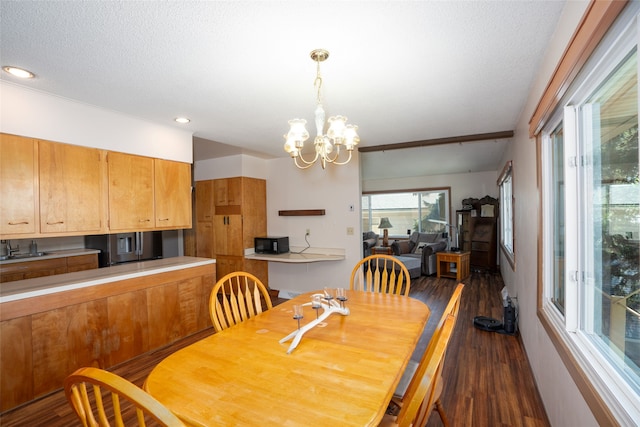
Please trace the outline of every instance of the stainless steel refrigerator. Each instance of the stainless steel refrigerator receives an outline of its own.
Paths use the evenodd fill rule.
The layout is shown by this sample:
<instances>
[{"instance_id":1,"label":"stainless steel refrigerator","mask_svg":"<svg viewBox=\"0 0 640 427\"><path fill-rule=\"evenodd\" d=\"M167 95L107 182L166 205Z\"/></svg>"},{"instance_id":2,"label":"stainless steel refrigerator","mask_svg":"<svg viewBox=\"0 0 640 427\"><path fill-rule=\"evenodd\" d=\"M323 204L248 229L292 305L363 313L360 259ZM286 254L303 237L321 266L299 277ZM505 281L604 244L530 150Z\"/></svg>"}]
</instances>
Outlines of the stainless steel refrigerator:
<instances>
[{"instance_id":1,"label":"stainless steel refrigerator","mask_svg":"<svg viewBox=\"0 0 640 427\"><path fill-rule=\"evenodd\" d=\"M95 235L85 236L85 248L100 249L99 260L99 266L104 267L124 263L163 258L163 252L162 231L153 231L151 232L137 232L121 233L106 235Z\"/></svg>"}]
</instances>

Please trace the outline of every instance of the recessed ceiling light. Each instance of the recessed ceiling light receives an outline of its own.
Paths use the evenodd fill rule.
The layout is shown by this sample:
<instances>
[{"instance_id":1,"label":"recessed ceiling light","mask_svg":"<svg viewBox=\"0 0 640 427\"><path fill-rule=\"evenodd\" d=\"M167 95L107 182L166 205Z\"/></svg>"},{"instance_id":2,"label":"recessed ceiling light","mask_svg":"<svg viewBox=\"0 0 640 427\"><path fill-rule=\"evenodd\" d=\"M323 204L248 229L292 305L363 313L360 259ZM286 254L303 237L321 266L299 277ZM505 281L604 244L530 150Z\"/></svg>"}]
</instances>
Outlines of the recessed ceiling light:
<instances>
[{"instance_id":1,"label":"recessed ceiling light","mask_svg":"<svg viewBox=\"0 0 640 427\"><path fill-rule=\"evenodd\" d=\"M185 117L178 117L174 119L177 122L183 124L189 123L190 121L191 120Z\"/></svg>"},{"instance_id":2,"label":"recessed ceiling light","mask_svg":"<svg viewBox=\"0 0 640 427\"><path fill-rule=\"evenodd\" d=\"M35 74L27 70L16 67L10 66L3 66L2 69L6 72L16 77L17 77L25 79L34 78Z\"/></svg>"}]
</instances>

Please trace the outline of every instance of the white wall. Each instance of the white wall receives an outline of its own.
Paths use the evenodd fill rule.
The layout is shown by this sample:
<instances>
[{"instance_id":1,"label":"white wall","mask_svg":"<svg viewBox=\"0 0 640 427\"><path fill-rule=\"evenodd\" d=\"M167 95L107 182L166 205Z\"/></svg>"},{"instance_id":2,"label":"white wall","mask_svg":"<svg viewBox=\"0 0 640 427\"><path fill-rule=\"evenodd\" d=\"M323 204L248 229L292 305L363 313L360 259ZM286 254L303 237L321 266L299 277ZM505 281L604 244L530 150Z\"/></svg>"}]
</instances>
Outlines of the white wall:
<instances>
[{"instance_id":1,"label":"white wall","mask_svg":"<svg viewBox=\"0 0 640 427\"><path fill-rule=\"evenodd\" d=\"M137 118L9 83L0 80L0 132L71 144L191 163L193 162L192 133L172 126L156 124Z\"/></svg>"},{"instance_id":2,"label":"white wall","mask_svg":"<svg viewBox=\"0 0 640 427\"><path fill-rule=\"evenodd\" d=\"M560 58L588 5L588 1L573 1L567 2L555 34L531 90L529 98L517 125L513 143L503 159L503 163L513 159L514 228L516 259L516 268L514 272L506 260L500 262L502 277L512 296L516 296L519 309L519 328L531 366L551 424L555 426L594 426L598 425L536 315L537 303L537 271L538 267L537 252L539 197L536 181L536 162L535 141L528 138L528 123L543 92Z\"/></svg>"},{"instance_id":3,"label":"white wall","mask_svg":"<svg viewBox=\"0 0 640 427\"><path fill-rule=\"evenodd\" d=\"M289 236L291 246L307 246L304 237L306 229L310 229L309 243L312 247L344 249L346 259L342 261L320 262L301 264L269 263L269 276L270 286L280 290L302 292L319 289L325 286L348 287L352 268L361 257L362 235L360 231L360 192L358 159L356 155L349 164L341 166L328 165L324 171L319 164L305 170L297 169L290 158L268 160L267 203L268 231L270 235ZM278 210L323 209L327 212L325 216L278 216ZM353 235L347 235L347 227L353 227L354 231ZM353 211L348 210L353 204Z\"/></svg>"},{"instance_id":4,"label":"white wall","mask_svg":"<svg viewBox=\"0 0 640 427\"><path fill-rule=\"evenodd\" d=\"M261 179L267 179L267 162L262 159L246 155L236 155L222 158L210 159L195 162L194 167L194 180L197 181L242 176Z\"/></svg>"},{"instance_id":5,"label":"white wall","mask_svg":"<svg viewBox=\"0 0 640 427\"><path fill-rule=\"evenodd\" d=\"M300 264L269 262L269 286L289 295L319 289L327 285L348 287L351 270L361 255L359 170L357 156L348 165L340 166L328 165L324 171L319 164L305 170L297 169L289 157L270 160L266 160L244 155L197 161L194 166L195 181L238 176L247 176L267 180L267 222L268 236L289 236L291 246L306 247L305 236L306 229L310 229L309 243L314 248L336 248L344 250L346 259L342 261L320 262ZM323 209L327 213L323 216L279 216L278 210ZM354 229L354 235L347 235L348 226ZM350 204L355 208L349 212Z\"/></svg>"}]
</instances>

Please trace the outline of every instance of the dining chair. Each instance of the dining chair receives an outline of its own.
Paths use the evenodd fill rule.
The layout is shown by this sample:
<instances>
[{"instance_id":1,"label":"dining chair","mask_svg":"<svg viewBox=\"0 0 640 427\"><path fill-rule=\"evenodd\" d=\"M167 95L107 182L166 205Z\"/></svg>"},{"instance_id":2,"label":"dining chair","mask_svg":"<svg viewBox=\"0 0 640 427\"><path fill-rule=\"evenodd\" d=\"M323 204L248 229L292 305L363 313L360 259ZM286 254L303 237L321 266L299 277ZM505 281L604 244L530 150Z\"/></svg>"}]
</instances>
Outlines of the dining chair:
<instances>
[{"instance_id":1,"label":"dining chair","mask_svg":"<svg viewBox=\"0 0 640 427\"><path fill-rule=\"evenodd\" d=\"M241 271L237 271L228 274L218 280L211 292L209 302L209 310L214 329L218 332L244 321L272 307L271 299L268 291L264 284L253 274ZM262 308L264 303L266 307Z\"/></svg>"},{"instance_id":2,"label":"dining chair","mask_svg":"<svg viewBox=\"0 0 640 427\"><path fill-rule=\"evenodd\" d=\"M422 408L430 408L435 403L437 383L444 364L444 358L455 324L455 316L447 315L441 328L436 329L427 349L425 363L419 365L416 375L419 380L411 384L405 395L405 400L397 416L385 414L379 426L386 427L424 426L426 422L425 412Z\"/></svg>"},{"instance_id":3,"label":"dining chair","mask_svg":"<svg viewBox=\"0 0 640 427\"><path fill-rule=\"evenodd\" d=\"M390 255L374 254L361 259L355 266L352 271L350 279L350 289L381 293L395 294L408 296L410 288L410 275L405 265L395 257Z\"/></svg>"},{"instance_id":4,"label":"dining chair","mask_svg":"<svg viewBox=\"0 0 640 427\"><path fill-rule=\"evenodd\" d=\"M405 401L405 394L410 387L416 387L415 382L420 380L415 374L421 364L427 363L427 351L425 351L419 362L410 361L396 390L392 399L392 404L400 408ZM454 290L435 329L437 330L441 328L448 316L454 316L454 327L458 315L462 292L464 287L464 283L459 283ZM437 410L442 422L445 427L450 426L445 412L440 400L440 396L443 388L443 379L441 373L437 377L433 405L429 407L421 408L421 412L425 424L431 412L434 408Z\"/></svg>"},{"instance_id":5,"label":"dining chair","mask_svg":"<svg viewBox=\"0 0 640 427\"><path fill-rule=\"evenodd\" d=\"M131 425L132 420L123 419L123 414L127 413L129 404L134 407L138 426L146 426L148 422L168 427L184 426L180 419L150 395L136 385L113 373L101 369L90 367L85 367L77 370L66 378L64 382L65 395L84 427L108 427L112 421L116 426ZM109 403L109 394L111 398Z\"/></svg>"}]
</instances>

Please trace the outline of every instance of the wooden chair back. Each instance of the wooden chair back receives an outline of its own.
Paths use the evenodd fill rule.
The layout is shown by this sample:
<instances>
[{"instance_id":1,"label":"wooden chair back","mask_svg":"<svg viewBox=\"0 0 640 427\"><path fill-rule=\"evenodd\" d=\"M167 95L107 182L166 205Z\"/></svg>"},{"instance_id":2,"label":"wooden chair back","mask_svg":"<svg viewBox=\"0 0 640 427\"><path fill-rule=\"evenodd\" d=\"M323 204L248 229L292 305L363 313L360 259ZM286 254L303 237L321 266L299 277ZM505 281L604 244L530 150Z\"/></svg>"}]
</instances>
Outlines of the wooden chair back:
<instances>
[{"instance_id":1,"label":"wooden chair back","mask_svg":"<svg viewBox=\"0 0 640 427\"><path fill-rule=\"evenodd\" d=\"M434 405L437 384L437 380L444 364L444 356L455 325L455 318L448 314L441 328L437 329L427 349L427 354L426 363L419 366L416 375L419 379L414 388L410 387L405 395L405 400L397 417L384 416L381 426L396 426L405 427L413 425L416 426L422 426L426 424L426 420L418 412L423 408L430 408Z\"/></svg>"},{"instance_id":2,"label":"wooden chair back","mask_svg":"<svg viewBox=\"0 0 640 427\"><path fill-rule=\"evenodd\" d=\"M251 273L239 271L227 274L218 281L210 293L209 308L210 314L214 329L218 332L244 321L272 307L272 303L268 290L260 280Z\"/></svg>"},{"instance_id":3,"label":"wooden chair back","mask_svg":"<svg viewBox=\"0 0 640 427\"><path fill-rule=\"evenodd\" d=\"M440 397L443 387L443 380L440 370L436 379L436 384L434 396L433 405L427 406L425 405L420 408L418 421L423 420L426 425L430 414L435 406L445 427L449 425L444 409L441 404ZM415 390L421 380L417 374L419 367L428 363L428 351L425 351L422 356L419 362L411 362L407 369L409 374L413 374L407 386L406 391L396 392L393 401L399 406L405 405L406 399L409 390ZM459 283L452 294L436 327L436 331L442 328L443 324L450 315L454 318L454 327L457 320L460 305L462 292L465 285L463 283ZM435 335L429 343L433 342Z\"/></svg>"},{"instance_id":4,"label":"wooden chair back","mask_svg":"<svg viewBox=\"0 0 640 427\"><path fill-rule=\"evenodd\" d=\"M119 426L130 425L136 420L138 426L147 426L146 422L150 422L154 425L158 425L170 427L184 426L180 419L150 395L134 384L115 374L98 368L88 367L79 369L65 379L64 386L67 399L82 423L83 427L107 427L113 425ZM135 408L135 420L123 416L128 410L129 405Z\"/></svg>"},{"instance_id":5,"label":"wooden chair back","mask_svg":"<svg viewBox=\"0 0 640 427\"><path fill-rule=\"evenodd\" d=\"M352 271L350 281L350 290L362 290L371 292L395 294L408 296L410 288L410 275L405 265L396 258L390 255L375 254L364 258L357 263Z\"/></svg>"}]
</instances>

